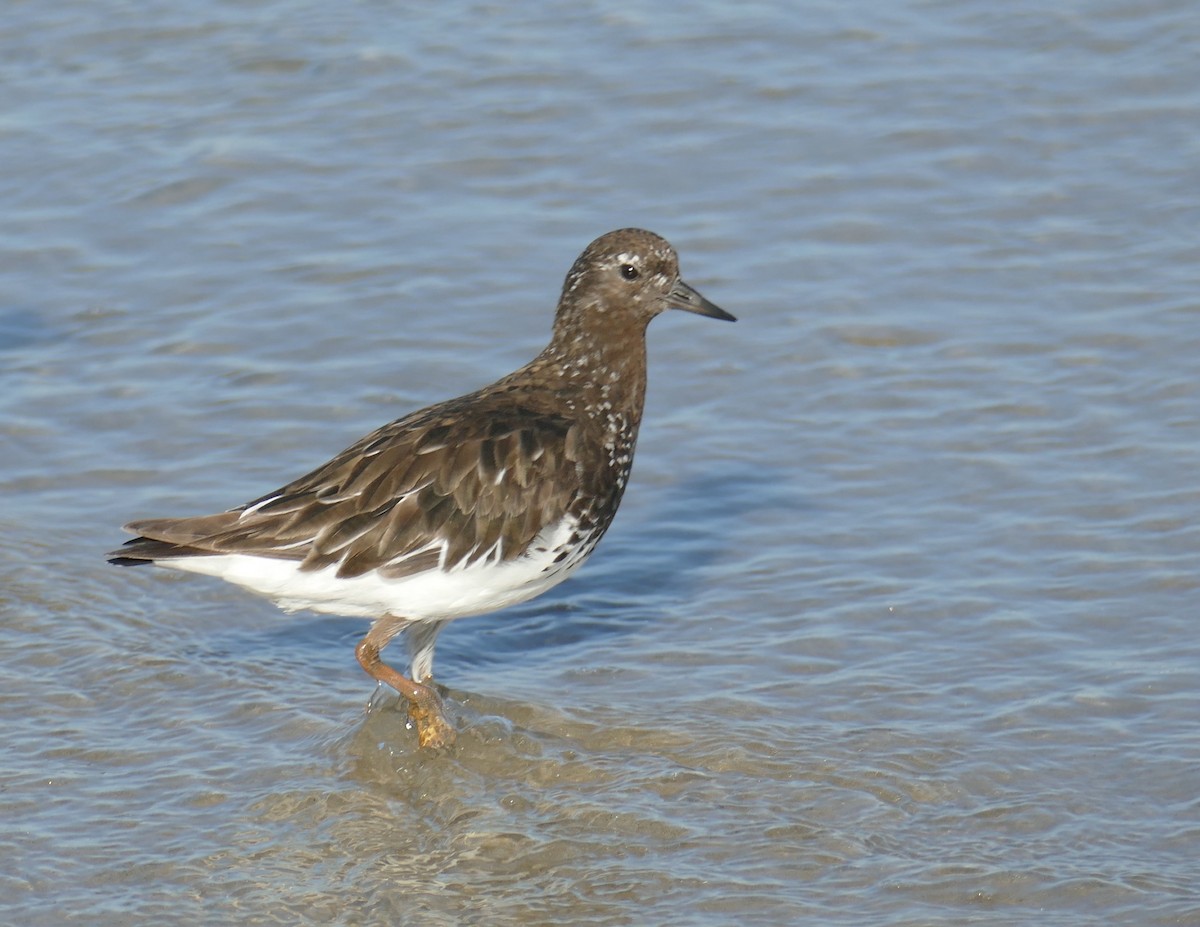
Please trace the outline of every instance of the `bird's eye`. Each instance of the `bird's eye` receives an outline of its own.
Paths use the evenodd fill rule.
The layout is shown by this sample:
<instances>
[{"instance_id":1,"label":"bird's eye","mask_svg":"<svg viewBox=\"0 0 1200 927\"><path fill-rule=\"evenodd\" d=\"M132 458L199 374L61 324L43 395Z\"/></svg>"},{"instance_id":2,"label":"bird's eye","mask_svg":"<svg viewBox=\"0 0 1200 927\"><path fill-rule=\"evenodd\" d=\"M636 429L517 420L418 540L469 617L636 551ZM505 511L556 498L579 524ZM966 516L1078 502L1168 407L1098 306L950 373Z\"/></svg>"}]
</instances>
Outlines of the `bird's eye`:
<instances>
[{"instance_id":1,"label":"bird's eye","mask_svg":"<svg viewBox=\"0 0 1200 927\"><path fill-rule=\"evenodd\" d=\"M640 272L634 265L626 263L620 267L620 274L627 280L634 280L640 276Z\"/></svg>"}]
</instances>

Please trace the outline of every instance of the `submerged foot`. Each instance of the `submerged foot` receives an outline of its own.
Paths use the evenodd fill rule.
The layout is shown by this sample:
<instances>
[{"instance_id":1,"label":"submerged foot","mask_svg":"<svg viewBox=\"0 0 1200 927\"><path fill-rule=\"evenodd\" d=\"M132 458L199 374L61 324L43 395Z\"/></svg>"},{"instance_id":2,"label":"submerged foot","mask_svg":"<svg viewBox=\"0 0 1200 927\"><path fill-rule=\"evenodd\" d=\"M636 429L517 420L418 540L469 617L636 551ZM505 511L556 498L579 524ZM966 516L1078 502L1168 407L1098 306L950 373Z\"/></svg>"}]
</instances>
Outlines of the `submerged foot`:
<instances>
[{"instance_id":1,"label":"submerged foot","mask_svg":"<svg viewBox=\"0 0 1200 927\"><path fill-rule=\"evenodd\" d=\"M429 688L431 698L409 701L408 716L417 729L419 746L423 748L438 749L450 747L455 741L457 736L456 732L446 718L438 696Z\"/></svg>"},{"instance_id":2,"label":"submerged foot","mask_svg":"<svg viewBox=\"0 0 1200 927\"><path fill-rule=\"evenodd\" d=\"M456 732L446 718L439 696L433 686L432 678L427 676L423 682L417 682L404 676L380 660L379 653L381 646L385 645L389 636L389 627L378 625L357 645L356 655L361 665L373 678L394 688L408 700L408 714L417 730L420 747L436 749L452 746L456 738Z\"/></svg>"}]
</instances>

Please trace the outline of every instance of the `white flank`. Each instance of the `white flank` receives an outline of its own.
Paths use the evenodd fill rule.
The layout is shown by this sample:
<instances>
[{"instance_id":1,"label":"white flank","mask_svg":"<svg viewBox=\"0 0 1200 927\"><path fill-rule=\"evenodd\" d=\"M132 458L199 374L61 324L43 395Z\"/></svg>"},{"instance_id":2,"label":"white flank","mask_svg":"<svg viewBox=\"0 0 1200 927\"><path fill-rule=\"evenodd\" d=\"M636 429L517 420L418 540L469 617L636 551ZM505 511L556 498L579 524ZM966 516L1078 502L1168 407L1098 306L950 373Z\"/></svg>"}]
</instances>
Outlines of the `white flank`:
<instances>
[{"instance_id":1,"label":"white flank","mask_svg":"<svg viewBox=\"0 0 1200 927\"><path fill-rule=\"evenodd\" d=\"M565 580L587 556L569 556L555 563L574 531L576 519L566 518L540 533L523 556L500 563L484 558L447 570L437 568L396 579L387 579L374 572L351 578L338 578L336 565L317 571L301 572L298 561L241 554L216 555L156 560L158 566L215 576L269 598L286 611L305 609L345 616L375 618L390 615L416 621L449 619L482 614L527 601ZM576 554L591 552L583 547Z\"/></svg>"}]
</instances>

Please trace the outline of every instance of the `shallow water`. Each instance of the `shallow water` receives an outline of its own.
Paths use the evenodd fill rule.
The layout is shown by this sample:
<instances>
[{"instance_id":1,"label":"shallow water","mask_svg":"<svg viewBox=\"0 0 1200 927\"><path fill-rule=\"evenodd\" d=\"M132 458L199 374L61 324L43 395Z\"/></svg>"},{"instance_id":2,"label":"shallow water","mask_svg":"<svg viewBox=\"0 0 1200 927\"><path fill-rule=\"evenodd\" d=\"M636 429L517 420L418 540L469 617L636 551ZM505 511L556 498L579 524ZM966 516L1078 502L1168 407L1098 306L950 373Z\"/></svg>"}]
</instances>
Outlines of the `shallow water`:
<instances>
[{"instance_id":1,"label":"shallow water","mask_svg":"<svg viewBox=\"0 0 1200 927\"><path fill-rule=\"evenodd\" d=\"M1198 924L1200 448L1197 145L1200 19L1186 4L1093 2L1049 13L1035 4L897 3L869 17L843 5L578 6L445 6L404 13L379 5L65 3L13 5L0 24L2 226L0 237L0 695L8 750L0 761L0 921L18 923L951 924ZM651 227L677 244L687 280L742 319L734 327L674 313L651 329L651 392L633 479L615 526L580 576L535 603L448 628L437 660L462 736L452 753L419 753L394 698L375 698L351 651L365 623L279 611L215 580L104 564L128 518L221 510L281 484L403 411L483 384L523 362L544 344L561 277L590 238L624 224Z\"/></svg>"}]
</instances>

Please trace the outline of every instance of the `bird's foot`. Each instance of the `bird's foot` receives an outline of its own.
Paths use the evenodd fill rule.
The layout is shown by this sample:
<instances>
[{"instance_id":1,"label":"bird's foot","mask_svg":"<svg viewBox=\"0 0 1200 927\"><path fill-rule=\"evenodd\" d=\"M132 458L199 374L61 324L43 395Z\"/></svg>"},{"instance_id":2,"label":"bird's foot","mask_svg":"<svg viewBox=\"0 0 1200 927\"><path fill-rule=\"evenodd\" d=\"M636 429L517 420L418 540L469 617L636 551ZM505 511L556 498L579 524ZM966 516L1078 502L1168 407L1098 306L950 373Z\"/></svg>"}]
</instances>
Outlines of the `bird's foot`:
<instances>
[{"instance_id":1,"label":"bird's foot","mask_svg":"<svg viewBox=\"0 0 1200 927\"><path fill-rule=\"evenodd\" d=\"M417 730L419 746L423 748L436 749L448 748L455 742L457 735L455 730L447 720L439 698L432 688L428 688L429 698L409 701L408 715Z\"/></svg>"}]
</instances>

